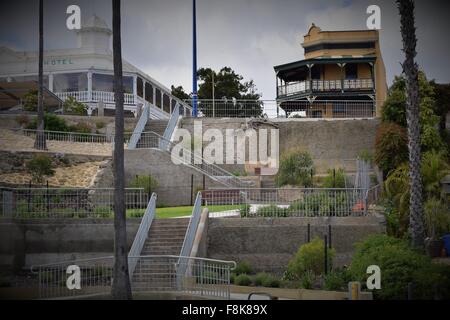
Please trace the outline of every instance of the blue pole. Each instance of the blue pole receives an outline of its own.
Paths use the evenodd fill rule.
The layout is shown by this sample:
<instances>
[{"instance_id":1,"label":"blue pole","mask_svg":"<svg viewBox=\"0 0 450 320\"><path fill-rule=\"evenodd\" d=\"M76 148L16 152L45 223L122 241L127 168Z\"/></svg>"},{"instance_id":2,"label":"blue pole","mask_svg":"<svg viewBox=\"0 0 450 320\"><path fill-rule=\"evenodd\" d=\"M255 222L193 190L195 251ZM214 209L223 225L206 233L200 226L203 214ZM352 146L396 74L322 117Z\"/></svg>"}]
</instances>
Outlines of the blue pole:
<instances>
[{"instance_id":1,"label":"blue pole","mask_svg":"<svg viewBox=\"0 0 450 320\"><path fill-rule=\"evenodd\" d=\"M197 68L197 49L196 28L196 0L193 0L193 72L192 77L193 75L192 81L193 79L192 86L193 84L192 94L193 106L192 115L193 117L197 117L198 112L197 107L197 74L196 76Z\"/></svg>"}]
</instances>

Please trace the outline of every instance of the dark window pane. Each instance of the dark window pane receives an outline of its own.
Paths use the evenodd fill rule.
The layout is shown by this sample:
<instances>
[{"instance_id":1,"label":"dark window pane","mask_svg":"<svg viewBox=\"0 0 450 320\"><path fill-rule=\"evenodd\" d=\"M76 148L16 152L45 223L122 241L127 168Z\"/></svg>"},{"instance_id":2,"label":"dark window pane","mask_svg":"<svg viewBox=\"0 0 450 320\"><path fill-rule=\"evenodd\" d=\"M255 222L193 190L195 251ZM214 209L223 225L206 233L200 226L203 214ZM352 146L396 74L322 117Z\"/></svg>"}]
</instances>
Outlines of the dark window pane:
<instances>
[{"instance_id":1,"label":"dark window pane","mask_svg":"<svg viewBox=\"0 0 450 320\"><path fill-rule=\"evenodd\" d=\"M170 97L166 94L164 92L163 97L163 110L168 113L170 113Z\"/></svg>"},{"instance_id":2,"label":"dark window pane","mask_svg":"<svg viewBox=\"0 0 450 320\"><path fill-rule=\"evenodd\" d=\"M143 82L142 78L139 78L138 76L137 81L137 95L142 98L143 98Z\"/></svg>"},{"instance_id":3,"label":"dark window pane","mask_svg":"<svg viewBox=\"0 0 450 320\"><path fill-rule=\"evenodd\" d=\"M145 99L147 102L154 103L153 98L153 87L150 83L146 82L145 85Z\"/></svg>"},{"instance_id":4,"label":"dark window pane","mask_svg":"<svg viewBox=\"0 0 450 320\"><path fill-rule=\"evenodd\" d=\"M93 74L92 79L92 86L93 91L100 91L113 92L113 77L112 75L100 74Z\"/></svg>"},{"instance_id":5,"label":"dark window pane","mask_svg":"<svg viewBox=\"0 0 450 320\"><path fill-rule=\"evenodd\" d=\"M123 79L123 83L124 93L131 94L133 94L133 77L128 76L124 76Z\"/></svg>"},{"instance_id":6,"label":"dark window pane","mask_svg":"<svg viewBox=\"0 0 450 320\"><path fill-rule=\"evenodd\" d=\"M357 79L357 73L358 69L357 64L347 64L345 67L345 73L346 79Z\"/></svg>"},{"instance_id":7,"label":"dark window pane","mask_svg":"<svg viewBox=\"0 0 450 320\"><path fill-rule=\"evenodd\" d=\"M68 73L66 74L54 74L53 91L56 92L65 92L84 91L88 91L87 78L87 73Z\"/></svg>"},{"instance_id":8,"label":"dark window pane","mask_svg":"<svg viewBox=\"0 0 450 320\"><path fill-rule=\"evenodd\" d=\"M160 108L162 107L161 104L161 93L160 89L156 88L156 92L155 96L156 102L155 100L155 105Z\"/></svg>"}]
</instances>

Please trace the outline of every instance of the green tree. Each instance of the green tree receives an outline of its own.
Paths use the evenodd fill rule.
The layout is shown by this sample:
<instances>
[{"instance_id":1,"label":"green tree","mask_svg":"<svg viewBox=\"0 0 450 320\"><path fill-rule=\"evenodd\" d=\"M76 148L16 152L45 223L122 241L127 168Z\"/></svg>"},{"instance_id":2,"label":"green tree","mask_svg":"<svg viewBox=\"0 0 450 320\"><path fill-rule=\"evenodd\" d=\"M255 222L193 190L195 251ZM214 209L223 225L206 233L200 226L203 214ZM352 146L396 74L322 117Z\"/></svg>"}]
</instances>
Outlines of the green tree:
<instances>
[{"instance_id":1,"label":"green tree","mask_svg":"<svg viewBox=\"0 0 450 320\"><path fill-rule=\"evenodd\" d=\"M446 147L439 130L439 123L442 122L442 108L438 107L444 98L441 92L438 101L435 91L437 87L432 81L428 81L425 74L419 71L418 76L420 101L419 99L420 112L419 115L420 119L421 147L423 151L435 150L439 150ZM382 118L383 122L393 122L403 127L407 128L406 111L407 102L406 89L406 80L405 76L396 76L394 82L389 91L389 94L383 107Z\"/></svg>"},{"instance_id":2,"label":"green tree","mask_svg":"<svg viewBox=\"0 0 450 320\"><path fill-rule=\"evenodd\" d=\"M112 287L111 291L113 299L119 299L123 300L132 298L128 266L128 252L126 228L125 194L124 157L124 97L121 42L121 0L112 0L113 49L114 86L115 104L115 142L113 158L114 174L114 228L115 232L114 251L114 271Z\"/></svg>"},{"instance_id":3,"label":"green tree","mask_svg":"<svg viewBox=\"0 0 450 320\"><path fill-rule=\"evenodd\" d=\"M383 172L385 176L387 174L408 160L408 139L407 132L405 128L393 122L383 122L378 126L375 141L375 154L374 161Z\"/></svg>"},{"instance_id":4,"label":"green tree","mask_svg":"<svg viewBox=\"0 0 450 320\"><path fill-rule=\"evenodd\" d=\"M171 88L171 94L181 100L187 100L191 99L191 96L187 93L185 92L183 87L182 86L178 86L176 87L172 85Z\"/></svg>"}]
</instances>

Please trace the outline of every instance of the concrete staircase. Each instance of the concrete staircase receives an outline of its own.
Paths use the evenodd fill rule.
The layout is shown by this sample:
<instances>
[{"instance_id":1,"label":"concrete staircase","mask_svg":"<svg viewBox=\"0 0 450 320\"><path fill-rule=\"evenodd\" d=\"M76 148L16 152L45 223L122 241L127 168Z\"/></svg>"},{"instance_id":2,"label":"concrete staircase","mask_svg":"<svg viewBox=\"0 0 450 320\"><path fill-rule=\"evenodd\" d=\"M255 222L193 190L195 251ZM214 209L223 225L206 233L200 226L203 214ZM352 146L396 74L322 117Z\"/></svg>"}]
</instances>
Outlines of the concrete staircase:
<instances>
[{"instance_id":1,"label":"concrete staircase","mask_svg":"<svg viewBox=\"0 0 450 320\"><path fill-rule=\"evenodd\" d=\"M136 147L139 148L158 148L158 140L152 137L145 134L147 132L154 132L161 136L163 136L163 135L168 123L168 120L155 120L152 119L148 120L142 135L138 142Z\"/></svg>"},{"instance_id":2,"label":"concrete staircase","mask_svg":"<svg viewBox=\"0 0 450 320\"><path fill-rule=\"evenodd\" d=\"M176 218L172 219L154 219L150 228L148 237L145 243L141 254L142 256L151 255L173 255L177 256L180 254L186 232L189 222L189 218ZM172 258L157 258L145 259L140 260L133 275L132 284L134 290L144 291L155 290L172 290L176 284L176 274L175 265L176 259Z\"/></svg>"}]
</instances>

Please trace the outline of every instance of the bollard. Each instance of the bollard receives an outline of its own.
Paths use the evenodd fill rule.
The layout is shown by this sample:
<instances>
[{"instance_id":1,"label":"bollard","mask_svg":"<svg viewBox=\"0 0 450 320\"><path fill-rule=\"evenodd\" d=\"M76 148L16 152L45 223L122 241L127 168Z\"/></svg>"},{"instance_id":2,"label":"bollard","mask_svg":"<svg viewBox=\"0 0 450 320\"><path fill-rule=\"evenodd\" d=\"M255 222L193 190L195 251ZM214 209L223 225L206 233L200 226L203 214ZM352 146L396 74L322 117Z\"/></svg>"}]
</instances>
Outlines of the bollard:
<instances>
[{"instance_id":1,"label":"bollard","mask_svg":"<svg viewBox=\"0 0 450 320\"><path fill-rule=\"evenodd\" d=\"M349 300L359 300L360 298L361 286L359 282L349 282L348 284L349 296Z\"/></svg>"}]
</instances>

